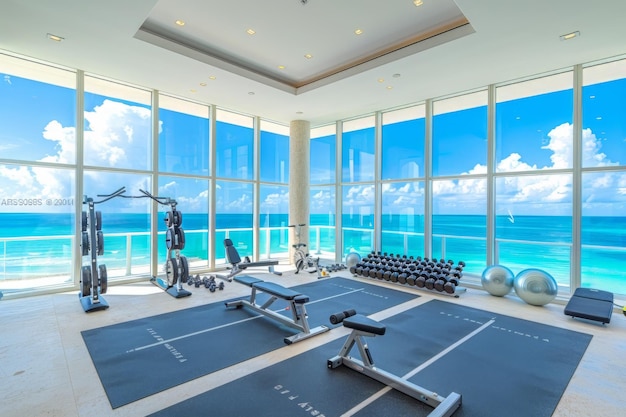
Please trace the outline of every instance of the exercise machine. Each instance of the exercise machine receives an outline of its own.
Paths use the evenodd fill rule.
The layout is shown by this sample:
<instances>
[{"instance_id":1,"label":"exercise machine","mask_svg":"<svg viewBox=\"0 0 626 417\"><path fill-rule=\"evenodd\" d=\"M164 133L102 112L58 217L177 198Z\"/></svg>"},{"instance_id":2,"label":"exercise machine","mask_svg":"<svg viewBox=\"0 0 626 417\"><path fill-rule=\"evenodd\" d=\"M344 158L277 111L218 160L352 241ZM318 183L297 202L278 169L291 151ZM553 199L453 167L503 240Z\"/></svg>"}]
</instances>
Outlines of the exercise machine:
<instances>
[{"instance_id":1,"label":"exercise machine","mask_svg":"<svg viewBox=\"0 0 626 417\"><path fill-rule=\"evenodd\" d=\"M98 256L104 255L104 236L102 230L102 212L95 209L96 204L101 204L113 198L118 197L123 195L125 191L125 186L112 193L107 195L96 195L103 198L97 201L92 198L85 195L82 203L88 206L88 211L82 211L81 222L81 242L80 249L81 257L89 256L89 264L81 266L81 272L79 298L82 306L85 312L89 312L108 309L109 305L102 295L107 292L108 280L106 265L102 264L98 265Z\"/></svg>"},{"instance_id":2,"label":"exercise machine","mask_svg":"<svg viewBox=\"0 0 626 417\"><path fill-rule=\"evenodd\" d=\"M375 366L369 348L362 338L367 337L383 336L387 328L382 324L361 314L356 314L355 310L349 310L329 316L331 323L336 324L342 322L343 326L352 330L338 354L327 361L328 368L333 369L344 365L424 403L434 408L428 417L443 417L451 416L461 405L462 399L461 395L453 392L446 397L442 397L438 394L381 369ZM356 344L362 360L351 357L350 352Z\"/></svg>"},{"instance_id":3,"label":"exercise machine","mask_svg":"<svg viewBox=\"0 0 626 417\"><path fill-rule=\"evenodd\" d=\"M291 246L294 248L293 261L296 268L295 274L297 274L301 271L306 269L310 273L317 273L318 279L324 277L319 264L319 258L313 258L306 250L306 244L301 241L301 233L302 227L306 226L306 224L295 224L287 226L294 228L294 232L297 242Z\"/></svg>"},{"instance_id":4,"label":"exercise machine","mask_svg":"<svg viewBox=\"0 0 626 417\"><path fill-rule=\"evenodd\" d=\"M216 274L217 277L224 280L232 281L233 277L247 269L253 267L263 267L267 266L270 273L281 276L283 272L276 271L273 266L278 265L278 260L266 260L251 262L247 256L243 262L231 239L226 239L224 239L225 254L227 262L231 264L230 272L226 275Z\"/></svg>"},{"instance_id":5,"label":"exercise machine","mask_svg":"<svg viewBox=\"0 0 626 417\"><path fill-rule=\"evenodd\" d=\"M309 338L316 335L331 330L327 326L318 326L312 329L308 326L307 313L305 304L309 301L309 297L296 291L272 282L268 282L246 275L234 277L235 281L251 288L251 294L249 299L241 299L225 302L226 307L232 307L239 308L246 307L254 311L299 331L299 333L283 339L286 344L292 344ZM268 308L279 299L285 300L288 304L288 308L291 313L291 318L290 318ZM268 300L262 304L257 304L257 292L263 292L270 296Z\"/></svg>"},{"instance_id":6,"label":"exercise machine","mask_svg":"<svg viewBox=\"0 0 626 417\"><path fill-rule=\"evenodd\" d=\"M183 288L183 284L186 283L189 277L189 267L187 258L180 253L185 248L185 235L182 227L183 215L177 208L177 204L176 200L168 197L157 197L144 190L138 190L146 197L150 198L159 204L169 206L169 210L165 214L164 221L167 227L165 239L167 248L166 261L164 266L165 274L165 280L154 275L150 280L153 284L164 290L167 293L175 298L189 297L192 293Z\"/></svg>"},{"instance_id":7,"label":"exercise machine","mask_svg":"<svg viewBox=\"0 0 626 417\"><path fill-rule=\"evenodd\" d=\"M602 325L610 323L611 318L614 307L614 296L611 292L588 288L577 288L564 309L564 314L572 317L577 318L600 322Z\"/></svg>"}]
</instances>

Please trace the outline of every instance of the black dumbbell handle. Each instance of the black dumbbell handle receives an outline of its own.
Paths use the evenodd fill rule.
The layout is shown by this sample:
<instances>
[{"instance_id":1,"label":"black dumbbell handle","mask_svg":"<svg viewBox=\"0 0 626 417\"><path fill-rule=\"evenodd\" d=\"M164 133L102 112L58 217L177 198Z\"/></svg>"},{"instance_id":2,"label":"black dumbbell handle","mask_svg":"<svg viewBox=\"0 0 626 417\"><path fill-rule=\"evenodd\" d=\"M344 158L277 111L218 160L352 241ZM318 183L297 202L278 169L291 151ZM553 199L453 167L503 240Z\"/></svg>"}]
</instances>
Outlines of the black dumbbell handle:
<instances>
[{"instance_id":1,"label":"black dumbbell handle","mask_svg":"<svg viewBox=\"0 0 626 417\"><path fill-rule=\"evenodd\" d=\"M356 314L356 311L353 309L349 309L351 310L344 311L340 313L336 313L330 316L330 320L331 324L336 324L340 323L346 318L352 316Z\"/></svg>"}]
</instances>

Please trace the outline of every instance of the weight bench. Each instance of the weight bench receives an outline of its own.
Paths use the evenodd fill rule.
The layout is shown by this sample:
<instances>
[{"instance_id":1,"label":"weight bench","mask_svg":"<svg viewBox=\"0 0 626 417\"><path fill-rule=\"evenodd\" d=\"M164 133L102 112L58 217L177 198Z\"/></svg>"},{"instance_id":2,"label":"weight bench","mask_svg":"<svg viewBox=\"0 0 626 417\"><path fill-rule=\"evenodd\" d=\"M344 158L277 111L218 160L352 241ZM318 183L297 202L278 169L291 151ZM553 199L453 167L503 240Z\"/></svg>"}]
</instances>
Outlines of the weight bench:
<instances>
[{"instance_id":1,"label":"weight bench","mask_svg":"<svg viewBox=\"0 0 626 417\"><path fill-rule=\"evenodd\" d=\"M586 288L577 288L564 309L564 314L572 317L601 322L603 324L609 323L611 318L614 306L614 301L613 294L610 292Z\"/></svg>"},{"instance_id":2,"label":"weight bench","mask_svg":"<svg viewBox=\"0 0 626 417\"><path fill-rule=\"evenodd\" d=\"M244 299L231 301L224 303L228 307L234 307L238 308L247 307L259 313L277 321L300 332L292 336L283 338L286 344L291 344L311 337L329 330L327 326L319 326L312 329L308 325L305 303L309 301L309 297L298 292L275 283L265 281L246 275L234 277L235 281L245 285L251 287L251 294L248 300ZM285 300L289 304L289 308L292 317L290 318L269 309L269 306L279 299ZM266 302L261 305L257 304L256 296L258 291L268 294L270 297Z\"/></svg>"},{"instance_id":3,"label":"weight bench","mask_svg":"<svg viewBox=\"0 0 626 417\"><path fill-rule=\"evenodd\" d=\"M232 265L230 272L226 275L217 274L217 277L221 279L231 281L234 276L240 273L244 270L251 267L262 267L267 266L270 273L272 273L280 276L283 273L274 270L274 266L279 264L278 260L266 260L254 262L243 262L236 248L235 248L231 239L224 239L225 255L228 263Z\"/></svg>"},{"instance_id":4,"label":"weight bench","mask_svg":"<svg viewBox=\"0 0 626 417\"><path fill-rule=\"evenodd\" d=\"M434 408L428 417L438 417L451 416L461 405L462 399L461 395L453 392L445 398L420 386L374 366L371 354L366 343L365 344L362 337L372 337L385 335L386 327L378 322L360 314L356 314L353 309L339 314L332 315L330 319L331 323L343 322L343 326L352 329L352 331L338 354L327 361L328 368L332 369L345 365L354 370L397 390ZM362 360L349 356L351 350L356 343Z\"/></svg>"}]
</instances>

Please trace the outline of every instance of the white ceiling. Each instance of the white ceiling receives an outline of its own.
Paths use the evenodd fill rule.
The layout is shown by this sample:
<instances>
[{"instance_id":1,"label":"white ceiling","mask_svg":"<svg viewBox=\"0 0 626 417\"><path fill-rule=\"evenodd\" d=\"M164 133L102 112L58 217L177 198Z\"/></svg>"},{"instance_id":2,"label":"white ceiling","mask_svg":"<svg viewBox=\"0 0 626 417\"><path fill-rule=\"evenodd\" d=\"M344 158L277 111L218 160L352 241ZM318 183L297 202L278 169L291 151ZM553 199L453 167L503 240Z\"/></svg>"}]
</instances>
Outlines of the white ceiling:
<instances>
[{"instance_id":1,"label":"white ceiling","mask_svg":"<svg viewBox=\"0 0 626 417\"><path fill-rule=\"evenodd\" d=\"M283 123L293 120L309 120L313 126L396 107L590 61L626 54L625 0L584 1L580 0L423 0L424 4L416 8L411 0L106 0L2 0L0 10L0 49L204 102ZM581 36L562 42L558 36L577 30ZM61 43L46 38L48 32L65 38ZM182 28L173 24L178 19L186 21ZM359 37L353 33L358 27L364 31ZM250 28L257 32L252 36L245 32Z\"/></svg>"}]
</instances>

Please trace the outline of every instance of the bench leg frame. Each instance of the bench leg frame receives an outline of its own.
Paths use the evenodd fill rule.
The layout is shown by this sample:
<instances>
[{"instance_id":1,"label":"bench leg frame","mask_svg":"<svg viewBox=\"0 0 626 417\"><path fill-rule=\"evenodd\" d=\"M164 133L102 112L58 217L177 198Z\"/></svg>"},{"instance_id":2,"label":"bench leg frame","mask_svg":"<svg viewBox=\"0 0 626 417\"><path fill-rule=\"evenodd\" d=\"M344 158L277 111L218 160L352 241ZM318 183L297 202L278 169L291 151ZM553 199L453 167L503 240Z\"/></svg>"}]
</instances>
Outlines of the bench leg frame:
<instances>
[{"instance_id":1,"label":"bench leg frame","mask_svg":"<svg viewBox=\"0 0 626 417\"><path fill-rule=\"evenodd\" d=\"M323 326L318 326L312 329L309 327L306 309L304 303L298 303L293 300L286 300L289 304L289 308L292 315L291 319L268 308L279 298L275 296L271 296L264 304L260 305L256 303L256 288L253 287L249 300L237 300L225 303L226 307L234 307L238 308L245 307L301 332L283 339L286 344L292 344L307 339L316 335L330 330L330 328Z\"/></svg>"},{"instance_id":2,"label":"bench leg frame","mask_svg":"<svg viewBox=\"0 0 626 417\"><path fill-rule=\"evenodd\" d=\"M327 364L328 368L333 369L338 367L344 365L424 403L434 408L428 417L450 417L460 407L462 400L461 395L453 392L445 398L436 393L374 366L372 358L367 345L363 340L363 337L374 337L375 334L358 330L353 330L340 350L339 354L328 360ZM362 360L357 359L348 355L355 345L358 347Z\"/></svg>"}]
</instances>

